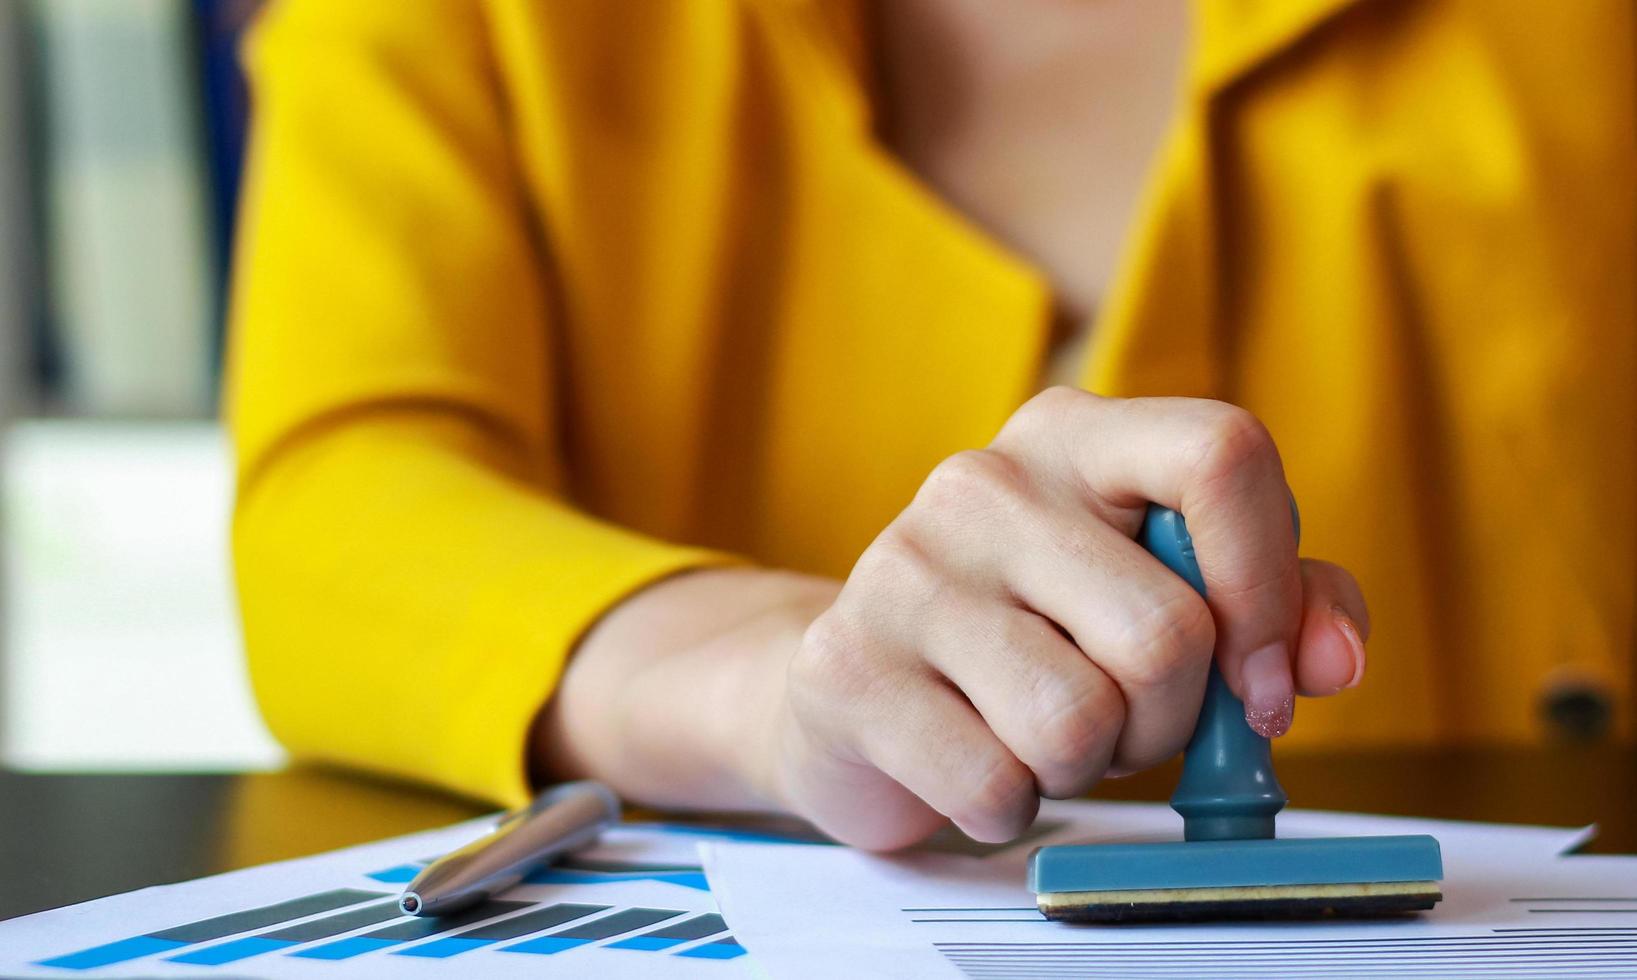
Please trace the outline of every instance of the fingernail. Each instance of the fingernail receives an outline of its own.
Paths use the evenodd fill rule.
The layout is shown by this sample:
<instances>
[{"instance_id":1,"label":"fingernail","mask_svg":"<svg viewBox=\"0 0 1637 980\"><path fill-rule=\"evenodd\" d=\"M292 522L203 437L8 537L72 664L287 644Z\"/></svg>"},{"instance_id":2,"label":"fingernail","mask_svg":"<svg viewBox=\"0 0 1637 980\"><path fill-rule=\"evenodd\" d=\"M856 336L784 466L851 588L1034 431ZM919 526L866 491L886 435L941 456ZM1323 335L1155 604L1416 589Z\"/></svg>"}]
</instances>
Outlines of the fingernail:
<instances>
[{"instance_id":1,"label":"fingernail","mask_svg":"<svg viewBox=\"0 0 1637 980\"><path fill-rule=\"evenodd\" d=\"M1277 642L1252 652L1242 664L1242 677L1245 689L1245 714L1248 725L1264 738L1275 738L1287 732L1292 722L1294 703L1294 692L1287 644Z\"/></svg>"},{"instance_id":2,"label":"fingernail","mask_svg":"<svg viewBox=\"0 0 1637 980\"><path fill-rule=\"evenodd\" d=\"M1344 688L1354 688L1361 682L1365 667L1365 652L1363 642L1356 625L1347 612L1338 605L1332 608L1332 615L1337 627L1347 639L1354 661L1354 672Z\"/></svg>"}]
</instances>

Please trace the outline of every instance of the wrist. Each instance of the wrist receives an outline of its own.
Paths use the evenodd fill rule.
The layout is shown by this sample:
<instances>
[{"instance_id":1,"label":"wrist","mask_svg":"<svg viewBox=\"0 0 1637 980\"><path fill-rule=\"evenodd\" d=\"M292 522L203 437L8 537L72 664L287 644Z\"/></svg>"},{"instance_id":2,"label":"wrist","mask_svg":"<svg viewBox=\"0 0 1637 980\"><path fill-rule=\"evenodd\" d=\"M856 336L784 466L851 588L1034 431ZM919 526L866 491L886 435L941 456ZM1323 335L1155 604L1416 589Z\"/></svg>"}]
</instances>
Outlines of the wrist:
<instances>
[{"instance_id":1,"label":"wrist","mask_svg":"<svg viewBox=\"0 0 1637 980\"><path fill-rule=\"evenodd\" d=\"M659 806L713 808L763 808L779 804L771 779L776 718L783 704L786 667L807 626L831 601L840 584L794 573L747 568L703 569L659 582L611 610L581 642L551 704L543 711L534 745L548 779L598 777L629 800Z\"/></svg>"},{"instance_id":2,"label":"wrist","mask_svg":"<svg viewBox=\"0 0 1637 980\"><path fill-rule=\"evenodd\" d=\"M840 583L821 581L818 588L794 590L787 600L769 608L762 617L747 626L761 652L747 670L743 689L735 696L736 710L723 710L722 717L736 720L718 733L720 758L732 760L732 767L746 799L757 809L788 811L791 807L781 776L789 732L789 665L811 624L833 602Z\"/></svg>"}]
</instances>

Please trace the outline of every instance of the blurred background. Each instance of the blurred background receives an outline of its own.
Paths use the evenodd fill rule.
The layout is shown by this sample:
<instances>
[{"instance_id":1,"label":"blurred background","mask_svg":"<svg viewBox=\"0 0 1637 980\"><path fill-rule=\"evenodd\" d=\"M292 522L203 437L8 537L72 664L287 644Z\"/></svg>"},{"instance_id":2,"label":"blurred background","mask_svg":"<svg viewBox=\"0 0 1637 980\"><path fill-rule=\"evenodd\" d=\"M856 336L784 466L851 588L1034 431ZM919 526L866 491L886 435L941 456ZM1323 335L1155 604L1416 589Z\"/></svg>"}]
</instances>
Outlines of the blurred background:
<instances>
[{"instance_id":1,"label":"blurred background","mask_svg":"<svg viewBox=\"0 0 1637 980\"><path fill-rule=\"evenodd\" d=\"M260 0L0 0L0 766L22 769L236 769L275 767L282 757L256 715L239 649L227 558L232 467L216 413L223 342L223 310L247 107L236 50Z\"/></svg>"}]
</instances>

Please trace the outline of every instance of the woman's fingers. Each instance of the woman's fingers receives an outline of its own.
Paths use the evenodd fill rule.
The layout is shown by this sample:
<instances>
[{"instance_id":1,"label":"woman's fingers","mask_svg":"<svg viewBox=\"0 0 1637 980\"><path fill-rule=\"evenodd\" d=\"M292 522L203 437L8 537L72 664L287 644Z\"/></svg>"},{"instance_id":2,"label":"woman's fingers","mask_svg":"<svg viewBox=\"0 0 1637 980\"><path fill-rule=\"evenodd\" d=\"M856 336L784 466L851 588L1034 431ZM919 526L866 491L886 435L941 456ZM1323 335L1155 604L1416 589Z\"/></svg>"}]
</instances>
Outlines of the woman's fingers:
<instances>
[{"instance_id":1,"label":"woman's fingers","mask_svg":"<svg viewBox=\"0 0 1637 980\"><path fill-rule=\"evenodd\" d=\"M1032 772L1041 796L1062 799L1084 794L1100 779L1111 762L1126 719L1125 704L1118 686L1049 621L1034 613L998 603L982 603L973 598L970 618L952 620L947 627L930 631L926 638L928 662L964 695L1006 747Z\"/></svg>"},{"instance_id":2,"label":"woman's fingers","mask_svg":"<svg viewBox=\"0 0 1637 980\"><path fill-rule=\"evenodd\" d=\"M1116 685L1126 707L1112 762L1123 769L1139 769L1165 761L1185 745L1193 730L1215 642L1215 629L1209 607L1188 584L1115 528L1066 511L1043 516L1032 528L1021 530L1013 549L1018 559L1002 563L1008 574L1008 587L1021 603L1063 627L1083 657Z\"/></svg>"},{"instance_id":3,"label":"woman's fingers","mask_svg":"<svg viewBox=\"0 0 1637 980\"><path fill-rule=\"evenodd\" d=\"M802 814L822 831L838 841L869 850L889 851L914 844L948 823L948 819L907 788L865 760L822 726L783 726L781 732L783 768L770 783L782 804Z\"/></svg>"},{"instance_id":4,"label":"woman's fingers","mask_svg":"<svg viewBox=\"0 0 1637 980\"><path fill-rule=\"evenodd\" d=\"M941 680L928 675L916 679L911 696L903 698L856 733L856 748L864 759L955 823L966 835L978 841L998 843L1016 838L1033 822L1040 802L1034 774L1005 746L968 701Z\"/></svg>"},{"instance_id":5,"label":"woman's fingers","mask_svg":"<svg viewBox=\"0 0 1637 980\"><path fill-rule=\"evenodd\" d=\"M1366 661L1364 643L1370 633L1370 619L1360 588L1351 574L1339 566L1319 560L1304 559L1302 565L1304 600L1303 618L1296 663L1296 677L1300 693L1309 696L1327 696L1357 685L1362 678Z\"/></svg>"},{"instance_id":6,"label":"woman's fingers","mask_svg":"<svg viewBox=\"0 0 1637 980\"><path fill-rule=\"evenodd\" d=\"M1269 738L1288 730L1294 706L1292 655L1303 613L1302 590L1288 490L1276 448L1266 428L1247 411L1219 402L1181 398L1107 399L1071 389L1051 389L1017 412L995 444L1013 446L1045 468L1066 461L1074 470L1072 484L1083 488L1086 506L1111 524L1132 533L1148 501L1179 510L1187 520L1215 619L1217 660L1230 687L1245 703L1248 722Z\"/></svg>"},{"instance_id":7,"label":"woman's fingers","mask_svg":"<svg viewBox=\"0 0 1637 980\"><path fill-rule=\"evenodd\" d=\"M921 509L882 536L889 549L925 560L891 562L895 577L906 568L931 565L942 571L942 581L960 581L961 589L938 589L939 602L916 607L922 634L969 593L1023 607L1059 626L1082 654L1117 685L1127 708L1114 762L1124 768L1141 768L1165 760L1186 743L1193 726L1216 636L1210 608L1188 584L1088 507L1083 496L1066 491L1041 464L997 449L960 453L941 463L916 497ZM929 584L915 592L931 593L936 575L925 575ZM979 697L971 685L958 682L971 699ZM873 571L881 569L882 556L868 559ZM911 646L920 642L906 635L901 642Z\"/></svg>"},{"instance_id":8,"label":"woman's fingers","mask_svg":"<svg viewBox=\"0 0 1637 980\"><path fill-rule=\"evenodd\" d=\"M1229 405L1192 399L1104 399L1069 389L1053 389L1018 411L990 447L956 454L936 466L908 508L862 554L834 604L808 631L789 667L788 713L801 737L791 739L785 797L827 831L851 843L884 848L911 841L942 814L978 840L1010 840L1033 819L1040 795L1067 797L1087 790L1103 773L1156 765L1184 747L1196 721L1206 674L1214 656L1253 728L1271 738L1289 728L1295 693L1330 694L1358 681L1370 622L1356 583L1337 565L1298 561L1288 488L1270 436L1250 414ZM1132 540L1150 503L1175 508L1185 515L1208 591L1205 598Z\"/></svg>"},{"instance_id":9,"label":"woman's fingers","mask_svg":"<svg viewBox=\"0 0 1637 980\"><path fill-rule=\"evenodd\" d=\"M999 738L971 704L925 661L921 640L903 644L884 623L870 621L846 607L844 599L811 626L789 670L793 708L805 731L803 741L820 747L808 757L841 761L843 768L874 770L914 795L976 840L995 842L1013 839L1033 821L1040 800L1034 775ZM796 789L817 824L846 843L882 848L901 843L869 814L859 816L858 778L835 779L836 765L826 764L828 772ZM951 620L947 606L921 620L936 634L948 635ZM878 787L871 794L892 796Z\"/></svg>"}]
</instances>

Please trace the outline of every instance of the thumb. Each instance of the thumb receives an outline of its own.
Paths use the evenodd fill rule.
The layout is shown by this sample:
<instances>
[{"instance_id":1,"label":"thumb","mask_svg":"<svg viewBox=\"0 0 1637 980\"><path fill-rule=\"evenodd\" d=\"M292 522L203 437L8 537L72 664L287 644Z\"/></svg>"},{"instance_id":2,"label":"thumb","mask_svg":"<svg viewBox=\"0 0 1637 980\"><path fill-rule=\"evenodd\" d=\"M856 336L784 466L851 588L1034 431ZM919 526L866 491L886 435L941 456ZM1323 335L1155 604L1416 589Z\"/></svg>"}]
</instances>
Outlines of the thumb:
<instances>
[{"instance_id":1,"label":"thumb","mask_svg":"<svg viewBox=\"0 0 1637 980\"><path fill-rule=\"evenodd\" d=\"M1294 649L1301 625L1303 591L1291 497L1281 478L1264 480L1251 494L1240 495L1233 505L1202 509L1193 536L1206 589L1206 600L1218 625L1217 661L1227 685L1244 704L1247 724L1262 737L1275 738L1287 732L1293 719L1295 692Z\"/></svg>"}]
</instances>

